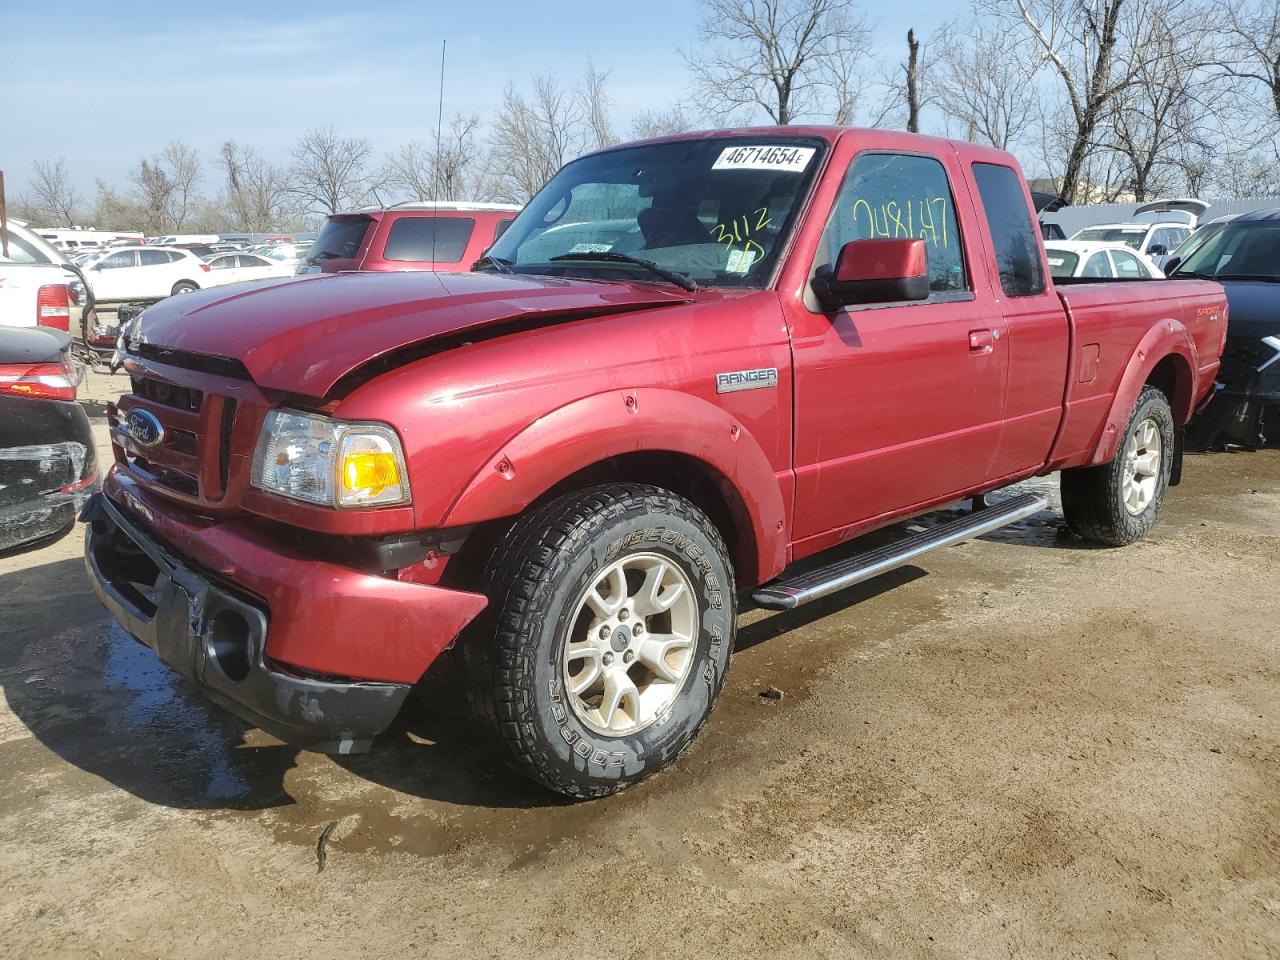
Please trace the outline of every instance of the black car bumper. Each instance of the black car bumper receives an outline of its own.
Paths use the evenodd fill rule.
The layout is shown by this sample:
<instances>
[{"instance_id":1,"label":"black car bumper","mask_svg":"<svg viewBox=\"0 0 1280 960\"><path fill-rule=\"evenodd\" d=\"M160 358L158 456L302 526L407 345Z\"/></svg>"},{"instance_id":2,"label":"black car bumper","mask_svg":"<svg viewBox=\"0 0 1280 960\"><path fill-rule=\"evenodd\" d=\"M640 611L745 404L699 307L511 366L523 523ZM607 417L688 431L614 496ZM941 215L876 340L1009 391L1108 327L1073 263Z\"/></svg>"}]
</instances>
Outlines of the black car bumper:
<instances>
[{"instance_id":1,"label":"black car bumper","mask_svg":"<svg viewBox=\"0 0 1280 960\"><path fill-rule=\"evenodd\" d=\"M1229 336L1224 349L1217 390L1212 400L1194 422L1192 430L1199 446L1224 442L1253 447L1263 446L1268 440L1280 440L1280 436L1270 436L1280 424L1280 337Z\"/></svg>"},{"instance_id":2,"label":"black car bumper","mask_svg":"<svg viewBox=\"0 0 1280 960\"><path fill-rule=\"evenodd\" d=\"M197 686L210 699L254 725L287 742L321 752L347 754L367 751L373 737L390 726L411 688L407 684L321 679L290 674L264 656L269 619L261 609L220 587L188 565L164 545L144 534L111 500L98 493L87 505L81 518L89 524L86 535L86 561L93 588L115 619L134 637L152 649L167 666Z\"/></svg>"}]
</instances>

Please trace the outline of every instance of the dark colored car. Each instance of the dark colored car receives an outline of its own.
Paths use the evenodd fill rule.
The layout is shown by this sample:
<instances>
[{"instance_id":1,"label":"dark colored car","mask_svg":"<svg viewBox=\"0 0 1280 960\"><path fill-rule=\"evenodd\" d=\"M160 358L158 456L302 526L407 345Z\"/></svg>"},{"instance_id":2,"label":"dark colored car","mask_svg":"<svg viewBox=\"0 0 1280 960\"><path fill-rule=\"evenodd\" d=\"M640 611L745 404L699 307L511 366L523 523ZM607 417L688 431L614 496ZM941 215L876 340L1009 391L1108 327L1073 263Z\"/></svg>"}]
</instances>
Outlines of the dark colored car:
<instances>
[{"instance_id":1,"label":"dark colored car","mask_svg":"<svg viewBox=\"0 0 1280 960\"><path fill-rule=\"evenodd\" d=\"M356 270L379 271L465 271L497 240L516 217L520 206L492 203L413 203L332 215L296 269L299 274L326 273Z\"/></svg>"},{"instance_id":2,"label":"dark colored car","mask_svg":"<svg viewBox=\"0 0 1280 960\"><path fill-rule=\"evenodd\" d=\"M1212 401L1195 422L1192 439L1198 447L1211 447L1229 443L1255 448L1280 439L1280 208L1243 214L1225 223L1175 265L1169 277L1215 279L1224 285L1229 307L1228 331L1218 380L1220 388Z\"/></svg>"},{"instance_id":3,"label":"dark colored car","mask_svg":"<svg viewBox=\"0 0 1280 960\"><path fill-rule=\"evenodd\" d=\"M81 371L70 361L71 335L39 328L0 328L0 552L40 545L73 529L80 506L97 487L97 471L89 421L75 394Z\"/></svg>"}]
</instances>

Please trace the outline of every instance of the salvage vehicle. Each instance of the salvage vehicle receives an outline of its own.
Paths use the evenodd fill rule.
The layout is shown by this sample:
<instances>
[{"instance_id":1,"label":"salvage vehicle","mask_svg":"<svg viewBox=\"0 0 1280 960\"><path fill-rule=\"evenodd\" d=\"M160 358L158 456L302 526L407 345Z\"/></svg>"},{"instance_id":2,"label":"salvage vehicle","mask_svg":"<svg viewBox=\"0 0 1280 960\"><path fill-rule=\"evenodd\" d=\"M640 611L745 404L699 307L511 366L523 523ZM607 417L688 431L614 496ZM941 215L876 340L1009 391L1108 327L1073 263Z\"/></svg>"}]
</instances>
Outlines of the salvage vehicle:
<instances>
[{"instance_id":1,"label":"salvage vehicle","mask_svg":"<svg viewBox=\"0 0 1280 960\"><path fill-rule=\"evenodd\" d=\"M1200 218L1211 205L1195 198L1156 201L1140 205L1134 211L1135 220L1131 222L1097 224L1077 231L1070 239L1081 241L1115 243L1123 243L1152 260L1156 265L1162 268L1173 251L1190 237ZM1137 216L1156 216L1156 221L1137 221Z\"/></svg>"},{"instance_id":2,"label":"salvage vehicle","mask_svg":"<svg viewBox=\"0 0 1280 960\"><path fill-rule=\"evenodd\" d=\"M1195 446L1207 449L1229 443L1255 449L1280 439L1280 208L1241 214L1228 220L1183 259L1171 261L1171 277L1211 279L1223 284L1231 311L1219 377L1220 389L1192 427Z\"/></svg>"},{"instance_id":3,"label":"salvage vehicle","mask_svg":"<svg viewBox=\"0 0 1280 960\"><path fill-rule=\"evenodd\" d=\"M70 359L71 337L65 332L40 329L0 328L0 554L42 546L74 530L79 509L94 490L97 482L95 454L88 418L75 396L82 370Z\"/></svg>"},{"instance_id":4,"label":"salvage vehicle","mask_svg":"<svg viewBox=\"0 0 1280 960\"><path fill-rule=\"evenodd\" d=\"M407 270L464 270L485 252L514 220L520 206L496 203L452 201L442 202L413 201L386 207L368 207L354 212L331 215L313 245L298 265L298 274L360 270L402 271Z\"/></svg>"},{"instance_id":5,"label":"salvage vehicle","mask_svg":"<svg viewBox=\"0 0 1280 960\"><path fill-rule=\"evenodd\" d=\"M1134 280L1145 279L1164 279L1164 273L1156 264L1144 255L1126 245L1117 243L1100 243L1085 241L1046 240L1045 245L1050 271L1055 280L1074 278L1101 279L1117 278Z\"/></svg>"},{"instance_id":6,"label":"salvage vehicle","mask_svg":"<svg viewBox=\"0 0 1280 960\"><path fill-rule=\"evenodd\" d=\"M0 326L23 327L44 327L66 331L78 330L89 298L82 281L83 273L60 251L20 221L10 219L6 222L8 237L8 256L0 250Z\"/></svg>"},{"instance_id":7,"label":"salvage vehicle","mask_svg":"<svg viewBox=\"0 0 1280 960\"><path fill-rule=\"evenodd\" d=\"M860 534L1060 469L1065 519L1081 537L1115 546L1144 537L1180 472L1180 430L1215 379L1226 321L1222 289L1213 282L1103 282L1054 288L1026 187L1013 156L991 148L887 131L791 126L687 134L604 149L558 171L470 273L353 272L302 277L160 301L124 329L120 352L133 389L109 409L116 463L85 513L87 563L97 595L126 630L215 701L287 741L340 754L362 751L391 723L414 685L456 668L471 707L519 770L571 797L604 796L669 765L701 730L725 682L742 591L761 607L790 609L1047 508L1044 497L1024 492L869 550L848 551Z\"/></svg>"},{"instance_id":8,"label":"salvage vehicle","mask_svg":"<svg viewBox=\"0 0 1280 960\"><path fill-rule=\"evenodd\" d=\"M210 285L209 266L193 253L183 248L144 246L114 248L105 252L85 268L85 274L96 301L100 303L117 303L133 300L157 298L188 293Z\"/></svg>"}]
</instances>

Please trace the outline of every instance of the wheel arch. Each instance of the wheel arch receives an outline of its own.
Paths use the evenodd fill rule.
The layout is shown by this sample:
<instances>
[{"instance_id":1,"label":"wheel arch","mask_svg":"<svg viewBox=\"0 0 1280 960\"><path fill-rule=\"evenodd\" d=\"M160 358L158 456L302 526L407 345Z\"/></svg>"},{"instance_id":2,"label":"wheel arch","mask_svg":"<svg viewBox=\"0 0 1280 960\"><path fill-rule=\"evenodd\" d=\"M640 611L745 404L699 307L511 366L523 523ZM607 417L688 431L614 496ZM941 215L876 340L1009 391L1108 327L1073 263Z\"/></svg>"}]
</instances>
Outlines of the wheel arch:
<instances>
[{"instance_id":1,"label":"wheel arch","mask_svg":"<svg viewBox=\"0 0 1280 960\"><path fill-rule=\"evenodd\" d=\"M480 524L517 515L543 500L577 487L617 480L650 483L685 497L707 513L729 545L741 585L751 585L772 578L785 564L785 509L779 481L761 446L735 418L707 401L674 390L612 391L581 399L539 418L497 450L476 474L447 512L442 526Z\"/></svg>"},{"instance_id":2,"label":"wheel arch","mask_svg":"<svg viewBox=\"0 0 1280 960\"><path fill-rule=\"evenodd\" d=\"M1193 387L1198 356L1194 340L1184 325L1174 319L1163 319L1149 329L1131 354L1104 423L1100 439L1088 464L1095 465L1110 462L1116 454L1122 435L1143 387L1149 385L1161 390L1169 400L1176 426L1182 427L1191 417L1193 400Z\"/></svg>"}]
</instances>

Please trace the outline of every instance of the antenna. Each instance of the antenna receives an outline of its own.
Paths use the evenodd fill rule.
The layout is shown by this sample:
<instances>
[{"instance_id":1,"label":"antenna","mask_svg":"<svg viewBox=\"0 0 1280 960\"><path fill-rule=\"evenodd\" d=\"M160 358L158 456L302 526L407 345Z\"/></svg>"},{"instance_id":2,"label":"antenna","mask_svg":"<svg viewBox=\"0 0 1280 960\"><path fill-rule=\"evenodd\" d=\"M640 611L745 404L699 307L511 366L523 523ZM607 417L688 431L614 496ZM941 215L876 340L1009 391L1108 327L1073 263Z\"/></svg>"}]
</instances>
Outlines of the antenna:
<instances>
[{"instance_id":1,"label":"antenna","mask_svg":"<svg viewBox=\"0 0 1280 960\"><path fill-rule=\"evenodd\" d=\"M432 205L432 262L434 267L436 256L436 235L438 228L438 219L440 180L440 166L444 87L445 65L447 39L442 40L440 70L435 158L433 164Z\"/></svg>"}]
</instances>

